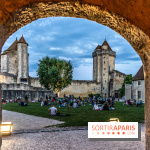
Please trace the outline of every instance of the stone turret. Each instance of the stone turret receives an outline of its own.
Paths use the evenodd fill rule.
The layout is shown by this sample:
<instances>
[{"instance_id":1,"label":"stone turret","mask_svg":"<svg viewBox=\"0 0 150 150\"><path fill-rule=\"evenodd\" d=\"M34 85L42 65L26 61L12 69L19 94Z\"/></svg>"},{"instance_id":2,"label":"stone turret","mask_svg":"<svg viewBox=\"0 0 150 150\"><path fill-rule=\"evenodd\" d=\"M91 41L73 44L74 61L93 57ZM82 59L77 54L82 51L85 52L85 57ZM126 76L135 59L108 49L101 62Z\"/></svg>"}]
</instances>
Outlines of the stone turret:
<instances>
[{"instance_id":1,"label":"stone turret","mask_svg":"<svg viewBox=\"0 0 150 150\"><path fill-rule=\"evenodd\" d=\"M99 82L101 87L101 95L105 97L105 96L109 96L109 73L113 70L115 70L115 62L116 52L112 50L110 46L109 45L106 40L105 40L102 45L103 46L98 45L92 55L93 57L93 80Z\"/></svg>"},{"instance_id":2,"label":"stone turret","mask_svg":"<svg viewBox=\"0 0 150 150\"><path fill-rule=\"evenodd\" d=\"M28 83L28 78L29 74L28 65L28 57L29 53L28 55L28 49L27 51L28 44L25 40L23 36L22 36L18 42L17 45L17 50L18 70L17 83L21 83L21 82L29 84Z\"/></svg>"}]
</instances>

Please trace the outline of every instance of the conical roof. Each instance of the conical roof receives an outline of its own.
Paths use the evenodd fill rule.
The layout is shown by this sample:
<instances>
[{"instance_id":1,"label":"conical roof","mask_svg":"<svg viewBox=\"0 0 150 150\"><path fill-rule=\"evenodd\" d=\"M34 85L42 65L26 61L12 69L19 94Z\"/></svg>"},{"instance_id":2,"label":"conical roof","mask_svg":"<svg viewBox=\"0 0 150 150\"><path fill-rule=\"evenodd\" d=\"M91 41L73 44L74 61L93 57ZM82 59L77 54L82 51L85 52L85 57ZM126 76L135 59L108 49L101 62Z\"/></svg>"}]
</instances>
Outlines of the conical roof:
<instances>
[{"instance_id":1,"label":"conical roof","mask_svg":"<svg viewBox=\"0 0 150 150\"><path fill-rule=\"evenodd\" d=\"M23 43L28 45L28 44L24 38L23 35L22 36L18 42L19 43Z\"/></svg>"},{"instance_id":2,"label":"conical roof","mask_svg":"<svg viewBox=\"0 0 150 150\"><path fill-rule=\"evenodd\" d=\"M7 50L16 50L17 48L17 44L18 40L16 39L13 43Z\"/></svg>"},{"instance_id":3,"label":"conical roof","mask_svg":"<svg viewBox=\"0 0 150 150\"><path fill-rule=\"evenodd\" d=\"M139 69L137 73L133 78L132 80L135 81L140 80L144 80L144 75L143 68L143 64L140 69Z\"/></svg>"},{"instance_id":4,"label":"conical roof","mask_svg":"<svg viewBox=\"0 0 150 150\"><path fill-rule=\"evenodd\" d=\"M97 49L101 49L101 46L99 45L95 48Z\"/></svg>"},{"instance_id":5,"label":"conical roof","mask_svg":"<svg viewBox=\"0 0 150 150\"><path fill-rule=\"evenodd\" d=\"M112 50L107 41L105 40L102 45L102 46L106 46L104 45L108 46L108 49L111 50Z\"/></svg>"}]
</instances>

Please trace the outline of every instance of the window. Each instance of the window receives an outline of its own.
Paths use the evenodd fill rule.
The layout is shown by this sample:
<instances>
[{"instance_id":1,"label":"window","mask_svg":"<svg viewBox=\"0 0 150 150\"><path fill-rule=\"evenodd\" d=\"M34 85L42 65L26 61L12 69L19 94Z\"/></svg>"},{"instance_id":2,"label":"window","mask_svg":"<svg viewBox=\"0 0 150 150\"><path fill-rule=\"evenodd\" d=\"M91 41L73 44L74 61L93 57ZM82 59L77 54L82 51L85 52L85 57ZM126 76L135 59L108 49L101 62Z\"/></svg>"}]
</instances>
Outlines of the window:
<instances>
[{"instance_id":1,"label":"window","mask_svg":"<svg viewBox=\"0 0 150 150\"><path fill-rule=\"evenodd\" d=\"M142 98L141 97L141 91L138 91L138 99Z\"/></svg>"},{"instance_id":2,"label":"window","mask_svg":"<svg viewBox=\"0 0 150 150\"><path fill-rule=\"evenodd\" d=\"M106 68L103 69L106 70Z\"/></svg>"},{"instance_id":3,"label":"window","mask_svg":"<svg viewBox=\"0 0 150 150\"><path fill-rule=\"evenodd\" d=\"M138 81L138 85L141 85L141 81Z\"/></svg>"},{"instance_id":4,"label":"window","mask_svg":"<svg viewBox=\"0 0 150 150\"><path fill-rule=\"evenodd\" d=\"M105 60L104 63L105 65Z\"/></svg>"}]
</instances>

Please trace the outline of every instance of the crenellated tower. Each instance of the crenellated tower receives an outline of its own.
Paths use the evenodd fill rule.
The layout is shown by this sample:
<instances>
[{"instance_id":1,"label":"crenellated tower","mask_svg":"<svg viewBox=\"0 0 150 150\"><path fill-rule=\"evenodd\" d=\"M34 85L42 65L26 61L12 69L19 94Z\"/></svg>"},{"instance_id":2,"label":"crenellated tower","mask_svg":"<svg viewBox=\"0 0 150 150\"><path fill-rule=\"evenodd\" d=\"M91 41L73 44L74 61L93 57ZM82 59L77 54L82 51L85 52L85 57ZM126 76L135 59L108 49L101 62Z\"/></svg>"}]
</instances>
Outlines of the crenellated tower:
<instances>
[{"instance_id":1,"label":"crenellated tower","mask_svg":"<svg viewBox=\"0 0 150 150\"><path fill-rule=\"evenodd\" d=\"M109 96L109 84L110 78L109 73L114 70L115 70L115 62L116 52L112 50L110 46L109 45L106 40L105 40L102 45L103 46L98 45L92 55L93 57L93 80L99 82L100 84L101 91L101 95L102 97L106 97Z\"/></svg>"}]
</instances>

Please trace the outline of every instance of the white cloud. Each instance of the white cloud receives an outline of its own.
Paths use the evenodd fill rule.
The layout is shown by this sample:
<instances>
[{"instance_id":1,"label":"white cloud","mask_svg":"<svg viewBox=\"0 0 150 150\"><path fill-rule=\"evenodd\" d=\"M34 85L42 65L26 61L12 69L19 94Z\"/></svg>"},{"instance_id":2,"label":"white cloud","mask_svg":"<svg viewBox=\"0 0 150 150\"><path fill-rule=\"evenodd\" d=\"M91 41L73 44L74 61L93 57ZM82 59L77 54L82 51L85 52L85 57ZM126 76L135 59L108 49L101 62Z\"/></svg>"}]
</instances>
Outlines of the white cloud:
<instances>
[{"instance_id":1,"label":"white cloud","mask_svg":"<svg viewBox=\"0 0 150 150\"><path fill-rule=\"evenodd\" d=\"M49 50L53 50L51 51L56 50L61 50L63 48L57 47L50 47Z\"/></svg>"},{"instance_id":2,"label":"white cloud","mask_svg":"<svg viewBox=\"0 0 150 150\"><path fill-rule=\"evenodd\" d=\"M92 80L92 70L93 72L92 67L93 69L92 65L85 66L82 64L78 67L73 69L75 70L73 72L74 80Z\"/></svg>"},{"instance_id":3,"label":"white cloud","mask_svg":"<svg viewBox=\"0 0 150 150\"><path fill-rule=\"evenodd\" d=\"M116 64L115 66L116 70L117 70L126 74L132 74L134 77L135 75L142 65L142 62L140 61L135 61L137 62L133 61L123 61L119 64Z\"/></svg>"},{"instance_id":4,"label":"white cloud","mask_svg":"<svg viewBox=\"0 0 150 150\"><path fill-rule=\"evenodd\" d=\"M67 60L71 60L73 59L66 57L60 56L57 58L66 60L69 61Z\"/></svg>"}]
</instances>

